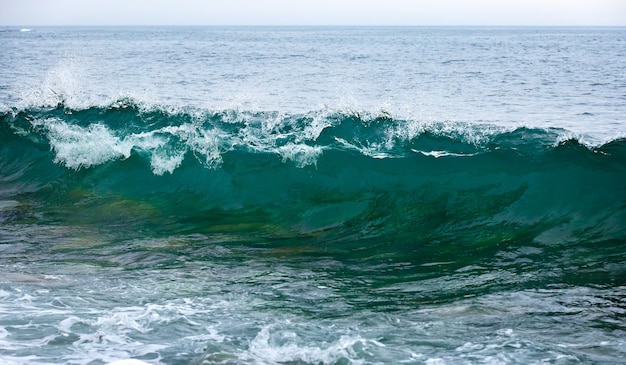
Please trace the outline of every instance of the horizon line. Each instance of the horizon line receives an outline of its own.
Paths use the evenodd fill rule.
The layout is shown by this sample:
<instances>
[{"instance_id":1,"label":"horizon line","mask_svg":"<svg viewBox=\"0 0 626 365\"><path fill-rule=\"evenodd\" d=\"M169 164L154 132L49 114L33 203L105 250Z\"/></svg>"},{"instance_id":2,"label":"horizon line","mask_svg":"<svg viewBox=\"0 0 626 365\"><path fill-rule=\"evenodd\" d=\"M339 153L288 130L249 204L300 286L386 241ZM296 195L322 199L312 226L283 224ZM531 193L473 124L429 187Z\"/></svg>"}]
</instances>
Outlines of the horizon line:
<instances>
[{"instance_id":1,"label":"horizon line","mask_svg":"<svg viewBox=\"0 0 626 365\"><path fill-rule=\"evenodd\" d=\"M478 28L483 27L515 28L519 27L550 28L564 27L579 28L585 27L606 28L626 27L626 24L523 24L0 24L0 27L16 27L14 28L25 27L474 27Z\"/></svg>"}]
</instances>

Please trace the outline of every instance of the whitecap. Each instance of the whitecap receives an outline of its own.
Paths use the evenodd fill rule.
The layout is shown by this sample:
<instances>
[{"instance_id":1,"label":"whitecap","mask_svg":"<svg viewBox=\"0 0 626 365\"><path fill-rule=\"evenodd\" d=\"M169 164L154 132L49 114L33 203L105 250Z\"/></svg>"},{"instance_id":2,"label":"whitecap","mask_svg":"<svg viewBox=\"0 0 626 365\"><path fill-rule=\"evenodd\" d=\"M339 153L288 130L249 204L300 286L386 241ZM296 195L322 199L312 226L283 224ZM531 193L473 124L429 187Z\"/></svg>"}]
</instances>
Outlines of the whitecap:
<instances>
[{"instance_id":1,"label":"whitecap","mask_svg":"<svg viewBox=\"0 0 626 365\"><path fill-rule=\"evenodd\" d=\"M440 150L428 151L424 151L412 149L413 152L421 154L425 156L427 156L437 158L452 156L455 157L470 157L475 156L479 153L457 153L446 151Z\"/></svg>"},{"instance_id":2,"label":"whitecap","mask_svg":"<svg viewBox=\"0 0 626 365\"><path fill-rule=\"evenodd\" d=\"M279 147L277 151L283 157L283 161L290 160L294 162L297 167L304 167L310 165L316 165L319 157L323 152L322 147L316 146L311 146L303 144L296 144L290 143L286 145Z\"/></svg>"},{"instance_id":3,"label":"whitecap","mask_svg":"<svg viewBox=\"0 0 626 365\"><path fill-rule=\"evenodd\" d=\"M85 128L75 125L71 125L59 120L48 120L39 123L48 131L48 135L52 149L56 152L55 161L75 170L101 164L111 160L130 157L133 143L122 139L113 135L109 128L102 124L93 124Z\"/></svg>"}]
</instances>

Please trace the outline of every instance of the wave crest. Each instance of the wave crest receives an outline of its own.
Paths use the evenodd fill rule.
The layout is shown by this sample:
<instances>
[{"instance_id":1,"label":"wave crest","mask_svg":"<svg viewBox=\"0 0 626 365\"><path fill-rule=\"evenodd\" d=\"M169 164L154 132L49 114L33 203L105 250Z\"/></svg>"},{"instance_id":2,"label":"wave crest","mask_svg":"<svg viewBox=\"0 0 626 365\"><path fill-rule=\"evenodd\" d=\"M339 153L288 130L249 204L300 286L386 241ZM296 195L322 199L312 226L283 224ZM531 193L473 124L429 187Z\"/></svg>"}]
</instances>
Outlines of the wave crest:
<instances>
[{"instance_id":1,"label":"wave crest","mask_svg":"<svg viewBox=\"0 0 626 365\"><path fill-rule=\"evenodd\" d=\"M346 113L322 110L300 115L292 115L275 112L252 112L236 110L213 111L195 110L168 110L164 108L143 108L131 99L120 99L105 107L92 107L76 110L65 107L62 103L55 107L30 109L19 111L13 110L2 114L2 123L16 133L39 134L31 138L46 140L56 155L55 161L73 169L89 168L110 161L127 159L134 153L147 157L154 174L171 173L182 164L186 155L192 155L207 168L219 168L223 161L223 155L234 150L252 153L273 154L300 167L315 165L320 156L327 150L345 150L376 158L407 158L417 153L428 157L466 157L498 150L508 150L527 155L532 155L553 149L570 140L580 144L579 140L566 130L550 128L542 129L521 127L513 129L495 125L457 122L429 122L395 119L385 113L373 114ZM585 145L591 151L601 151L603 146Z\"/></svg>"},{"instance_id":2,"label":"wave crest","mask_svg":"<svg viewBox=\"0 0 626 365\"><path fill-rule=\"evenodd\" d=\"M61 104L51 108L40 108L6 112L2 116L3 124L17 134L36 134L28 138L45 140L55 153L54 161L72 169L90 168L111 161L128 159L133 153L148 159L153 174L173 173L191 154L201 164L209 168L220 168L226 153L234 151L275 155L285 162L290 161L299 167L314 166L325 151L334 150L351 151L374 158L409 158L417 154L427 157L468 157L500 150L506 150L525 155L535 155L551 150L568 141L580 142L569 132L561 129L507 128L498 125L455 122L430 122L396 119L383 112L376 114L347 113L327 110L314 111L304 114L292 115L275 112L252 112L236 110L211 111L191 109L185 110L168 110L164 108L145 108L131 99L120 99L105 107L91 107L84 109L71 109ZM601 151L603 146L587 146L592 151Z\"/></svg>"}]
</instances>

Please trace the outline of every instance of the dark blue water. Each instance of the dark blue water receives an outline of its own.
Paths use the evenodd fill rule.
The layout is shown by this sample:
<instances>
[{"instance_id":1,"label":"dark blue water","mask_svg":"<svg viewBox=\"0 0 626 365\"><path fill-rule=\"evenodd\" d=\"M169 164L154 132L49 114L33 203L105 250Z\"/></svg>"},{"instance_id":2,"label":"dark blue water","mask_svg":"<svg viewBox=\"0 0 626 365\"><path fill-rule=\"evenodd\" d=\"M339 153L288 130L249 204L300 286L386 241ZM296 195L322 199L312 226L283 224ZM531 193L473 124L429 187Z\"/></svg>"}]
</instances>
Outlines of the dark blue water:
<instances>
[{"instance_id":1,"label":"dark blue water","mask_svg":"<svg viewBox=\"0 0 626 365\"><path fill-rule=\"evenodd\" d=\"M0 362L10 364L100 364L130 357L157 364L609 364L626 362L626 121L626 29L618 28L153 28L76 28L2 29L0 61Z\"/></svg>"}]
</instances>

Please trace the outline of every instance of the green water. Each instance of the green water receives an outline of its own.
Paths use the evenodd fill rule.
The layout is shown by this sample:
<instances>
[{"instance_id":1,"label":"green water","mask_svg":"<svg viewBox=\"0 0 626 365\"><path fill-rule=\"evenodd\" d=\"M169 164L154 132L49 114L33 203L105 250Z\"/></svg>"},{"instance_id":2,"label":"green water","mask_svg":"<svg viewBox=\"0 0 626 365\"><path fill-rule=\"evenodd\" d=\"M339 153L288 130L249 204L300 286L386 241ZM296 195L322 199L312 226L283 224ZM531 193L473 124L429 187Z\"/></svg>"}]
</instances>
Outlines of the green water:
<instances>
[{"instance_id":1,"label":"green water","mask_svg":"<svg viewBox=\"0 0 626 365\"><path fill-rule=\"evenodd\" d=\"M200 114L146 110L124 100L122 105L73 110L64 106L3 113L0 126L0 359L9 364L99 364L123 358L138 358L154 364L504 364L613 364L625 359L626 264L626 156L623 139L592 148L556 129L506 129L488 125L426 124L415 135L406 135L413 122L382 116L362 117L337 113L278 116L272 113L241 113L234 111Z\"/></svg>"}]
</instances>

